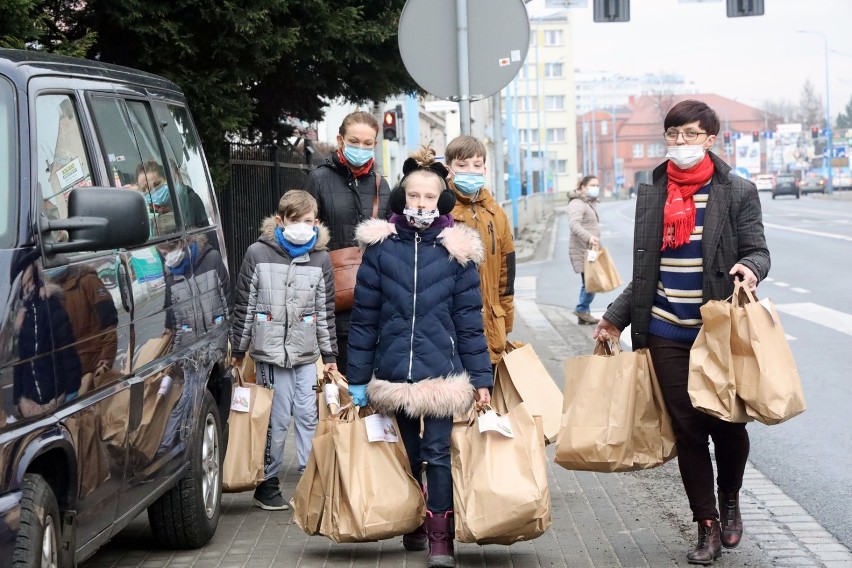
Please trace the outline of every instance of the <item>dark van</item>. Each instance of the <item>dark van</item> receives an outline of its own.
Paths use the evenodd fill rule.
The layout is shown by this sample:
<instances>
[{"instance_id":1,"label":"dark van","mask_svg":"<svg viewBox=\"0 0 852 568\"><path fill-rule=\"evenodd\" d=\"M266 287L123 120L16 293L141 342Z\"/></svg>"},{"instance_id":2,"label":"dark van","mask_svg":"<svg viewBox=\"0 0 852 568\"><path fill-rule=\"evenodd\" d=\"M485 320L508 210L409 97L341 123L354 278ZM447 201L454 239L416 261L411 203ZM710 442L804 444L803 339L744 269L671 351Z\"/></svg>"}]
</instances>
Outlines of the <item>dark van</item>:
<instances>
[{"instance_id":1,"label":"dark van","mask_svg":"<svg viewBox=\"0 0 852 568\"><path fill-rule=\"evenodd\" d=\"M180 88L161 77L118 66L34 52L0 49L0 560L4 566L72 567L91 555L145 509L155 538L166 547L200 547L212 537L219 522L221 495L220 467L224 451L223 433L232 391L228 372L229 280L218 212L202 147Z\"/></svg>"}]
</instances>

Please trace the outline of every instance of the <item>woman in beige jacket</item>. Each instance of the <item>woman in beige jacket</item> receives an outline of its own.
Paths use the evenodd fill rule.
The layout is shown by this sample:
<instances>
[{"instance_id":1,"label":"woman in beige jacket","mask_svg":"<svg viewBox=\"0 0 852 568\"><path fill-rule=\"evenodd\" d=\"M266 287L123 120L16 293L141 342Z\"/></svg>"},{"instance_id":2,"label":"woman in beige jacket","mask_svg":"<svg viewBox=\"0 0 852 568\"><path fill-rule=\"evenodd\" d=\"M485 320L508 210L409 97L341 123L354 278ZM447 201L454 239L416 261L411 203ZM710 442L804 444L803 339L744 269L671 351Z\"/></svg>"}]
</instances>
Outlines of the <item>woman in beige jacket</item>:
<instances>
[{"instance_id":1,"label":"woman in beige jacket","mask_svg":"<svg viewBox=\"0 0 852 568\"><path fill-rule=\"evenodd\" d=\"M598 177L587 175L578 183L577 189L569 193L568 215L571 234L569 242L569 253L572 266L575 272L581 275L581 284L578 302L574 312L580 325L590 325L597 324L599 320L590 314L590 305L596 294L587 292L585 288L584 268L587 252L590 248L597 249L600 244L600 225L596 207L600 189Z\"/></svg>"}]
</instances>

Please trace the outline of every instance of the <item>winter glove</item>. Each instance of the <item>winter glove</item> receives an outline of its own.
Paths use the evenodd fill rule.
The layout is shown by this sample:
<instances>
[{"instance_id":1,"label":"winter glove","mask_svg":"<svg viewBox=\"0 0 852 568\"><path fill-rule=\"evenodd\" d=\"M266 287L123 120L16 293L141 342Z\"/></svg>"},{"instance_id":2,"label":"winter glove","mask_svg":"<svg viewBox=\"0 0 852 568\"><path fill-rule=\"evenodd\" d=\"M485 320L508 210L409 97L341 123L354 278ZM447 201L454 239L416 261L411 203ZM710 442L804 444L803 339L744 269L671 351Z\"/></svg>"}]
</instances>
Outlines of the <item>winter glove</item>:
<instances>
[{"instance_id":1,"label":"winter glove","mask_svg":"<svg viewBox=\"0 0 852 568\"><path fill-rule=\"evenodd\" d=\"M360 407L364 407L368 405L368 399L366 391L366 385L350 385L348 389L350 395L352 399L353 405Z\"/></svg>"}]
</instances>

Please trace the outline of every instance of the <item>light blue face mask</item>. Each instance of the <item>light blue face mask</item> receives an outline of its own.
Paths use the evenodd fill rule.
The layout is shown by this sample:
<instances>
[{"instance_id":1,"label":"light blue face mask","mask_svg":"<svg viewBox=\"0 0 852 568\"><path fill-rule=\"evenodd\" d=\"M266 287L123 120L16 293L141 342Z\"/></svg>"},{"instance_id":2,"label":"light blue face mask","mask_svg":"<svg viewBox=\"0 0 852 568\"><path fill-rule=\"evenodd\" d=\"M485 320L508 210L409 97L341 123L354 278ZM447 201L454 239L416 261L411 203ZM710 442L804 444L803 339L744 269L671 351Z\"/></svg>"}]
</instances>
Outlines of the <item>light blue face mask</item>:
<instances>
[{"instance_id":1,"label":"light blue face mask","mask_svg":"<svg viewBox=\"0 0 852 568\"><path fill-rule=\"evenodd\" d=\"M157 189L145 194L146 201L150 204L158 206L169 206L171 202L171 198L168 186L164 184Z\"/></svg>"},{"instance_id":2,"label":"light blue face mask","mask_svg":"<svg viewBox=\"0 0 852 568\"><path fill-rule=\"evenodd\" d=\"M478 191L484 186L485 180L484 174L474 173L454 173L453 180L455 186L463 193L467 195L475 194Z\"/></svg>"},{"instance_id":3,"label":"light blue face mask","mask_svg":"<svg viewBox=\"0 0 852 568\"><path fill-rule=\"evenodd\" d=\"M365 164L374 157L374 149L370 148L364 148L348 145L344 145L343 154L349 164L353 166L359 167Z\"/></svg>"}]
</instances>

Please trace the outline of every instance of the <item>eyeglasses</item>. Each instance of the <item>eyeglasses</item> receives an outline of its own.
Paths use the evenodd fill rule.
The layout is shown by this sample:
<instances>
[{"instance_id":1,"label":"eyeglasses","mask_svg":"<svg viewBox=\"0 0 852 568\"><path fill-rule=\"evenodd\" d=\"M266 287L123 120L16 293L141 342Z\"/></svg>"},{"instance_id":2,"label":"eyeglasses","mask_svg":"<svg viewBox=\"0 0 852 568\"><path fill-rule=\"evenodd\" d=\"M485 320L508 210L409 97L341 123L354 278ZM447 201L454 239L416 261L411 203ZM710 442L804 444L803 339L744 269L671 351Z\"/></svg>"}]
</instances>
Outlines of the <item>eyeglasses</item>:
<instances>
[{"instance_id":1,"label":"eyeglasses","mask_svg":"<svg viewBox=\"0 0 852 568\"><path fill-rule=\"evenodd\" d=\"M706 135L708 132L702 132L690 130L682 131L673 128L665 131L664 136L666 140L672 141L676 141L679 135L682 135L685 141L695 141L699 135Z\"/></svg>"}]
</instances>

